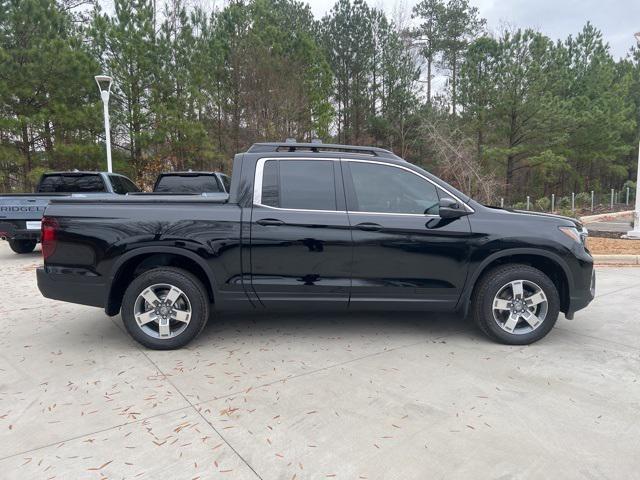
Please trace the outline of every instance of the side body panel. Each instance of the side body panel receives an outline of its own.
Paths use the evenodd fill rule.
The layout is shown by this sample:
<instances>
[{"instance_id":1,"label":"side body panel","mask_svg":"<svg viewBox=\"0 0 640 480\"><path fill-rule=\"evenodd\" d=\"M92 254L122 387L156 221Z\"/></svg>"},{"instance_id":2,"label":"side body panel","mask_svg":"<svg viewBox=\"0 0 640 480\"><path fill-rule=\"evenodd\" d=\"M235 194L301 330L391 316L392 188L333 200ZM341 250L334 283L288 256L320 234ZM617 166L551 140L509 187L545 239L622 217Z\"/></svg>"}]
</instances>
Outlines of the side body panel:
<instances>
[{"instance_id":1,"label":"side body panel","mask_svg":"<svg viewBox=\"0 0 640 480\"><path fill-rule=\"evenodd\" d=\"M577 242L571 241L558 229L560 217L514 212L478 206L478 214L468 216L473 234L471 242L471 256L469 262L469 273L464 293L459 302L459 308L466 310L475 284L480 277L493 264L507 257L524 259L533 257L546 259L561 268L570 289L566 314L582 307L592 299L591 286L593 267L593 259L588 251Z\"/></svg>"},{"instance_id":2,"label":"side body panel","mask_svg":"<svg viewBox=\"0 0 640 480\"><path fill-rule=\"evenodd\" d=\"M226 303L246 302L244 291L240 254L241 210L237 205L215 203L203 201L131 201L99 203L85 202L54 203L47 208L47 215L55 217L60 226L55 251L46 261L46 270L50 272L89 278L104 285L105 300L117 271L125 262L133 260L140 255L165 254L177 254L193 260L201 266L210 280L216 301L221 307Z\"/></svg>"},{"instance_id":3,"label":"side body panel","mask_svg":"<svg viewBox=\"0 0 640 480\"><path fill-rule=\"evenodd\" d=\"M351 224L375 223L382 227L377 231L363 231L354 226L353 233L354 246L353 279L351 302L353 306L376 308L383 306L413 309L451 310L456 306L465 284L470 254L470 231L468 218L464 217L451 222L444 221L438 218L350 213Z\"/></svg>"}]
</instances>

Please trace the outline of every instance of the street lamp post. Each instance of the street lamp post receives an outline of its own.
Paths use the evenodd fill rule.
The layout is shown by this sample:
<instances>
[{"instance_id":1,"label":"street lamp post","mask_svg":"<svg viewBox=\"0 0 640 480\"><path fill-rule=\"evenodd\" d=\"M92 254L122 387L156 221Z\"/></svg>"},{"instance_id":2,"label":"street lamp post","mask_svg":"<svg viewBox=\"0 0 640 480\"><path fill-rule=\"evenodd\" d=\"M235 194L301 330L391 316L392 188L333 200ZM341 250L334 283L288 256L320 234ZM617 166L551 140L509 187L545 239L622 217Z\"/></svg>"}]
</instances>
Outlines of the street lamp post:
<instances>
[{"instance_id":1,"label":"street lamp post","mask_svg":"<svg viewBox=\"0 0 640 480\"><path fill-rule=\"evenodd\" d=\"M640 240L640 143L639 141L638 160L637 172L636 187L635 205L634 214L634 225L633 229L627 233L626 237L630 239L636 239ZM640 49L640 32L635 33L635 37Z\"/></svg>"},{"instance_id":2,"label":"street lamp post","mask_svg":"<svg viewBox=\"0 0 640 480\"><path fill-rule=\"evenodd\" d=\"M94 77L99 87L103 104L105 131L105 138L107 158L107 169L110 174L112 171L112 160L111 155L110 132L110 123L108 105L112 81L111 77L104 75L99 75Z\"/></svg>"}]
</instances>

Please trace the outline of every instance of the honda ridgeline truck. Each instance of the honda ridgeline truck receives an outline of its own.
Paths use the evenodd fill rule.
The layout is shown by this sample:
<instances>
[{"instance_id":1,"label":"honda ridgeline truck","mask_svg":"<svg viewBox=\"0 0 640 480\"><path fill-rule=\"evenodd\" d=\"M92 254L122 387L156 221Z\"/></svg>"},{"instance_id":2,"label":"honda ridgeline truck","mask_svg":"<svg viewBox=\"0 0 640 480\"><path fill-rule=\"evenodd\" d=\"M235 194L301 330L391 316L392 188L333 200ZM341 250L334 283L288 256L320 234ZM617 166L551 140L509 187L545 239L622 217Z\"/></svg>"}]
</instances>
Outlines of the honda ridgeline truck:
<instances>
[{"instance_id":1,"label":"honda ridgeline truck","mask_svg":"<svg viewBox=\"0 0 640 480\"><path fill-rule=\"evenodd\" d=\"M211 196L126 196L97 201L87 198L52 198L42 222L43 267L37 270L38 287L45 297L104 308L108 316L121 314L126 329L138 342L152 349L174 349L184 346L201 332L212 311L299 308L315 311L322 309L370 309L456 311L471 315L481 330L495 340L508 344L528 344L544 337L553 327L560 312L570 319L593 299L595 287L593 260L586 246L587 232L577 220L552 215L513 211L483 206L433 175L383 149L310 143L261 143L234 157L230 193Z\"/></svg>"}]
</instances>

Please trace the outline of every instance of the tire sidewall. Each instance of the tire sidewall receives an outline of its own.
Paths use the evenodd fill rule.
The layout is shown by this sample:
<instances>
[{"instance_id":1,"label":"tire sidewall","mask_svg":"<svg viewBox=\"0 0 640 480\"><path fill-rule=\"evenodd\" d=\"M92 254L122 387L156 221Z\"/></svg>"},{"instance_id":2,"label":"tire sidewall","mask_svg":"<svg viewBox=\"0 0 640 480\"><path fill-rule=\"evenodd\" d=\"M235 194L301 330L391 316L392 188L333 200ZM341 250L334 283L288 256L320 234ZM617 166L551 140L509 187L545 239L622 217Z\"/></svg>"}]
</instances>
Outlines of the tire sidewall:
<instances>
[{"instance_id":1,"label":"tire sidewall","mask_svg":"<svg viewBox=\"0 0 640 480\"><path fill-rule=\"evenodd\" d=\"M12 250L16 253L21 254L32 253L38 243L34 240L9 240L9 245Z\"/></svg>"},{"instance_id":2,"label":"tire sidewall","mask_svg":"<svg viewBox=\"0 0 640 480\"><path fill-rule=\"evenodd\" d=\"M523 265L519 268L514 268L497 271L487 281L486 287L483 292L483 296L480 300L480 314L484 317L480 319L490 335L503 343L518 345L524 345L536 342L548 334L555 324L559 313L560 303L556 286L544 273L534 268ZM493 301L498 291L510 282L517 280L527 280L536 284L543 290L548 302L548 310L542 325L527 334L512 334L505 331L498 325L493 316Z\"/></svg>"},{"instance_id":3,"label":"tire sidewall","mask_svg":"<svg viewBox=\"0 0 640 480\"><path fill-rule=\"evenodd\" d=\"M134 279L128 287L124 295L121 308L121 316L125 327L131 336L138 342L148 348L159 350L167 350L180 348L186 345L198 335L204 327L208 318L209 310L209 304L206 291L200 281L188 272L172 268L158 268L145 272ZM166 339L159 339L147 335L138 325L134 315L134 306L137 298L144 289L152 285L161 283L165 283L178 287L188 298L192 309L191 319L186 329L177 336Z\"/></svg>"}]
</instances>

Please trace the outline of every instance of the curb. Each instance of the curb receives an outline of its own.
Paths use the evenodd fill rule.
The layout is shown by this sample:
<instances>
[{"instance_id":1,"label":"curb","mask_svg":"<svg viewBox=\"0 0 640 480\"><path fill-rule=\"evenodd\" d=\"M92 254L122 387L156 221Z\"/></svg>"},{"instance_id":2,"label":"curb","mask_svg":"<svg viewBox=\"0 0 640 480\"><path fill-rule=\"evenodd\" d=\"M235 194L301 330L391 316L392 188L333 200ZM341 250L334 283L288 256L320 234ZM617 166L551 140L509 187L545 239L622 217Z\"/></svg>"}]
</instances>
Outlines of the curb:
<instances>
[{"instance_id":1,"label":"curb","mask_svg":"<svg viewBox=\"0 0 640 480\"><path fill-rule=\"evenodd\" d=\"M594 215L582 216L578 219L582 222L585 223L602 220L612 219L629 215L633 215L634 210L630 210L628 211L624 211L608 213L598 214Z\"/></svg>"},{"instance_id":2,"label":"curb","mask_svg":"<svg viewBox=\"0 0 640 480\"><path fill-rule=\"evenodd\" d=\"M628 254L609 255L603 254L597 254L593 256L595 265L633 265L637 266L640 265L640 255Z\"/></svg>"}]
</instances>

